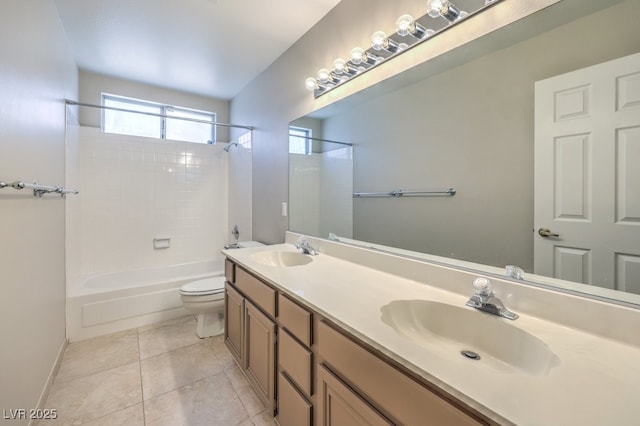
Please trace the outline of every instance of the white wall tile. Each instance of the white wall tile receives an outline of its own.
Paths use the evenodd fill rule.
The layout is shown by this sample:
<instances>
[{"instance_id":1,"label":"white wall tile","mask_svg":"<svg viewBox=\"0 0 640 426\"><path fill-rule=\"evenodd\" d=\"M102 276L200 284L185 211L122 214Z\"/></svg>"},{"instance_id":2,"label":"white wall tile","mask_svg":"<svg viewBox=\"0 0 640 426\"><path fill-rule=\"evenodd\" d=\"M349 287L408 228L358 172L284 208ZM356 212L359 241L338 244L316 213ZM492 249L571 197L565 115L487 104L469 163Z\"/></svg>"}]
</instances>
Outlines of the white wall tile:
<instances>
[{"instance_id":1,"label":"white wall tile","mask_svg":"<svg viewBox=\"0 0 640 426\"><path fill-rule=\"evenodd\" d=\"M70 276L85 274L152 267L214 259L220 257L219 250L226 242L228 168L226 155L221 155L222 146L194 144L174 141L165 141L102 133L96 128L80 127L76 170L68 175L77 181L69 184L81 183L82 196L78 197L77 220L69 223L68 244L75 248L68 260ZM153 237L171 237L171 248L164 250L153 250Z\"/></svg>"}]
</instances>

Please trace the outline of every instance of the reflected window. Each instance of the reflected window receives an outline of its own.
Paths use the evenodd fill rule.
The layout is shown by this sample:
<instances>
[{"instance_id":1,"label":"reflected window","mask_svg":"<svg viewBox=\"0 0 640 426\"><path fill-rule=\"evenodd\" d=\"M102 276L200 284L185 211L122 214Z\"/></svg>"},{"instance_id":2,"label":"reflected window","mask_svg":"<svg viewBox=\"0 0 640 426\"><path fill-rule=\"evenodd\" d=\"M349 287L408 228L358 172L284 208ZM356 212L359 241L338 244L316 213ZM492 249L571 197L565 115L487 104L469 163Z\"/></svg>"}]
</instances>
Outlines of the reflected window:
<instances>
[{"instance_id":1,"label":"reflected window","mask_svg":"<svg viewBox=\"0 0 640 426\"><path fill-rule=\"evenodd\" d=\"M122 111L111 109L104 109L102 116L102 132L110 133L201 143L209 143L216 140L215 127L216 114L212 112L202 111L167 105L159 104L148 101L107 94L102 94L102 100L103 106L128 111Z\"/></svg>"},{"instance_id":2,"label":"reflected window","mask_svg":"<svg viewBox=\"0 0 640 426\"><path fill-rule=\"evenodd\" d=\"M312 152L312 129L297 127L289 126L289 153L294 154L299 154L310 155Z\"/></svg>"}]
</instances>

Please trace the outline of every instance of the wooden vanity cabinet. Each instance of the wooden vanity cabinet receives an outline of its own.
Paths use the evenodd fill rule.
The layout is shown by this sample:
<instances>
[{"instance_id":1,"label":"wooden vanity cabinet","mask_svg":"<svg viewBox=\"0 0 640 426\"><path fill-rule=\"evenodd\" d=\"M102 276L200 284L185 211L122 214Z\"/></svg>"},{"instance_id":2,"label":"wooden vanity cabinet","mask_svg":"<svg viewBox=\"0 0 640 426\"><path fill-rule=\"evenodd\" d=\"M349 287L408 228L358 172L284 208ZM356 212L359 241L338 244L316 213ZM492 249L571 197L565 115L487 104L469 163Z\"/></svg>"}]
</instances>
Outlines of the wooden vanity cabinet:
<instances>
[{"instance_id":1,"label":"wooden vanity cabinet","mask_svg":"<svg viewBox=\"0 0 640 426\"><path fill-rule=\"evenodd\" d=\"M235 358L237 363L254 389L257 395L268 409L275 413L276 399L276 350L277 328L275 320L277 301L277 295L275 290L243 269L236 266L234 270L235 285L227 281L225 288L225 343Z\"/></svg>"},{"instance_id":2,"label":"wooden vanity cabinet","mask_svg":"<svg viewBox=\"0 0 640 426\"><path fill-rule=\"evenodd\" d=\"M279 314L278 319L279 329L278 363L279 367L278 384L278 409L277 419L280 426L309 426L313 424L313 411L314 377L313 372L314 362L312 330L313 326L313 314L286 296L280 294L279 299Z\"/></svg>"},{"instance_id":3,"label":"wooden vanity cabinet","mask_svg":"<svg viewBox=\"0 0 640 426\"><path fill-rule=\"evenodd\" d=\"M297 301L291 296L278 291L240 267L228 262L225 302L225 341L241 369L262 401L274 414L279 426L319 426L412 424L446 426L465 426L494 424L477 412L404 369L339 327Z\"/></svg>"},{"instance_id":4,"label":"wooden vanity cabinet","mask_svg":"<svg viewBox=\"0 0 640 426\"><path fill-rule=\"evenodd\" d=\"M244 348L244 328L245 306L245 299L239 292L235 290L228 281L225 285L225 329L224 333L226 345L240 367L243 363L244 356L243 352Z\"/></svg>"},{"instance_id":5,"label":"wooden vanity cabinet","mask_svg":"<svg viewBox=\"0 0 640 426\"><path fill-rule=\"evenodd\" d=\"M318 366L318 405L317 412L318 420L317 424L325 426L360 425L392 425L389 421L365 400L351 389L327 368L322 365Z\"/></svg>"},{"instance_id":6,"label":"wooden vanity cabinet","mask_svg":"<svg viewBox=\"0 0 640 426\"><path fill-rule=\"evenodd\" d=\"M488 423L461 405L457 406L419 381L401 371L325 321L318 322L319 390L317 417L317 425L331 425L333 420L349 415L360 415L367 419L378 418L377 424L393 424L447 426L476 426Z\"/></svg>"},{"instance_id":7,"label":"wooden vanity cabinet","mask_svg":"<svg viewBox=\"0 0 640 426\"><path fill-rule=\"evenodd\" d=\"M267 408L274 412L276 395L275 380L276 352L276 323L254 306L250 301L245 301L245 337L244 341L245 347L245 352L243 368L249 382L253 385L254 389Z\"/></svg>"},{"instance_id":8,"label":"wooden vanity cabinet","mask_svg":"<svg viewBox=\"0 0 640 426\"><path fill-rule=\"evenodd\" d=\"M226 281L231 283L235 283L235 275L236 265L231 261L229 259L225 259L225 275Z\"/></svg>"}]
</instances>

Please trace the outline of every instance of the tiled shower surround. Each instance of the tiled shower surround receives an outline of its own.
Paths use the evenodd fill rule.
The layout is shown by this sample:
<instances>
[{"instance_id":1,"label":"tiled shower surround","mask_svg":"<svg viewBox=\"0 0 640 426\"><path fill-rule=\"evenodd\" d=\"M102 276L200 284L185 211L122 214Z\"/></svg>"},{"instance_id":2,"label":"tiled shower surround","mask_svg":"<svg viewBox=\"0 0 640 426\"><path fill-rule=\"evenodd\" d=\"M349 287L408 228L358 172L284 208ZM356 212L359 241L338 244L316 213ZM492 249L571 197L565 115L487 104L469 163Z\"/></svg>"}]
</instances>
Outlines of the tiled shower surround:
<instances>
[{"instance_id":1,"label":"tiled shower surround","mask_svg":"<svg viewBox=\"0 0 640 426\"><path fill-rule=\"evenodd\" d=\"M222 144L212 145L108 134L102 133L98 128L69 126L67 140L67 186L80 189L80 196L67 198L67 234L68 276L72 276L152 267L208 260L218 257L220 248L225 244L228 218L228 154L222 151ZM170 238L170 248L154 249L154 238Z\"/></svg>"}]
</instances>

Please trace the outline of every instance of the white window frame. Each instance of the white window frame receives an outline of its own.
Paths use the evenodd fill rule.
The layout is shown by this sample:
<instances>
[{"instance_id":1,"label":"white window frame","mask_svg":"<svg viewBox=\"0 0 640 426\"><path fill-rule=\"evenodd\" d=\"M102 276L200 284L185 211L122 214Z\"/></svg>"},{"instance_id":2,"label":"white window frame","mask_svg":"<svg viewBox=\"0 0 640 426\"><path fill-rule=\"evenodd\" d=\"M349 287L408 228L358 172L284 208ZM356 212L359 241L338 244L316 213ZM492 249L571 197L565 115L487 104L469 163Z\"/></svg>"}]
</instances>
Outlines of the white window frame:
<instances>
[{"instance_id":1,"label":"white window frame","mask_svg":"<svg viewBox=\"0 0 640 426\"><path fill-rule=\"evenodd\" d=\"M105 106L105 100L112 100L133 105L147 106L149 107L160 108L161 113L157 116L160 120L160 139L166 140L166 123L168 119L184 120L184 119L171 117L170 112L180 111L197 114L206 115L211 122L211 138L206 141L186 141L196 143L213 143L216 139L216 124L216 112L200 110L178 106L162 104L141 99L127 97L106 93L101 93L101 100L102 106ZM105 127L105 113L107 109L103 108L101 112L101 128L102 132L116 134L123 134L118 132L108 131ZM136 114L132 108L132 114ZM144 115L146 113L140 113ZM191 120L185 120L189 122Z\"/></svg>"},{"instance_id":2,"label":"white window frame","mask_svg":"<svg viewBox=\"0 0 640 426\"><path fill-rule=\"evenodd\" d=\"M291 146L291 142L292 138L298 139L302 138L306 138L304 149L305 152L292 152L296 154L312 155L312 129L294 126L289 126L289 147ZM296 135L294 136L290 134L297 132L303 133L300 135ZM292 153L290 148L289 148L289 152Z\"/></svg>"}]
</instances>

